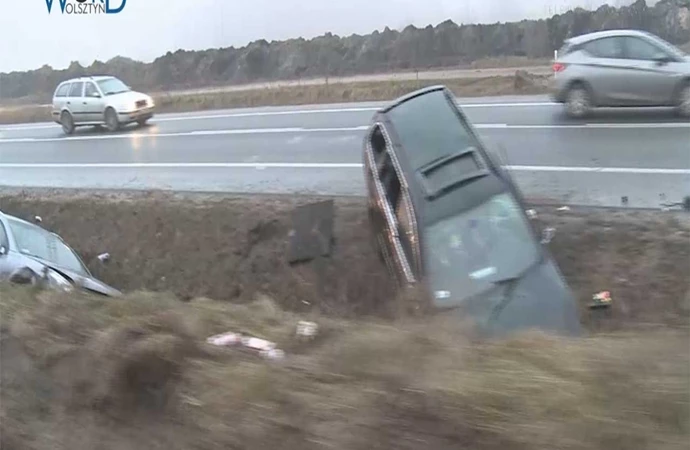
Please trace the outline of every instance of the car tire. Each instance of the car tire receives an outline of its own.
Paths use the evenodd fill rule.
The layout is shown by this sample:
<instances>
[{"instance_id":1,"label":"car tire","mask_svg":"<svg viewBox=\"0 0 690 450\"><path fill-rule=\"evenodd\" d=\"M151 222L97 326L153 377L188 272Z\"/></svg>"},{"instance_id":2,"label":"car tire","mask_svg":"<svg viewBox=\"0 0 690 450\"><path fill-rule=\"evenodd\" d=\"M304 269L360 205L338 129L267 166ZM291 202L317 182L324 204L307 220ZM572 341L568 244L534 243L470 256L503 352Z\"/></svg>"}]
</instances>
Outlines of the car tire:
<instances>
[{"instance_id":1,"label":"car tire","mask_svg":"<svg viewBox=\"0 0 690 450\"><path fill-rule=\"evenodd\" d=\"M71 135L74 131L75 127L73 118L71 114L67 111L63 111L60 116L60 122L63 132L67 135Z\"/></svg>"},{"instance_id":2,"label":"car tire","mask_svg":"<svg viewBox=\"0 0 690 450\"><path fill-rule=\"evenodd\" d=\"M680 116L684 118L690 118L690 81L686 81L682 87L679 92L678 100L677 111Z\"/></svg>"},{"instance_id":3,"label":"car tire","mask_svg":"<svg viewBox=\"0 0 690 450\"><path fill-rule=\"evenodd\" d=\"M137 120L137 123L139 127L145 127L149 119L143 119L141 120Z\"/></svg>"},{"instance_id":4,"label":"car tire","mask_svg":"<svg viewBox=\"0 0 690 450\"><path fill-rule=\"evenodd\" d=\"M565 108L568 116L574 118L582 118L588 115L592 108L591 95L589 90L581 83L576 83L567 90L565 97Z\"/></svg>"},{"instance_id":5,"label":"car tire","mask_svg":"<svg viewBox=\"0 0 690 450\"><path fill-rule=\"evenodd\" d=\"M120 126L119 119L118 119L116 111L112 108L108 108L105 112L104 119L106 128L111 132L119 131Z\"/></svg>"}]
</instances>

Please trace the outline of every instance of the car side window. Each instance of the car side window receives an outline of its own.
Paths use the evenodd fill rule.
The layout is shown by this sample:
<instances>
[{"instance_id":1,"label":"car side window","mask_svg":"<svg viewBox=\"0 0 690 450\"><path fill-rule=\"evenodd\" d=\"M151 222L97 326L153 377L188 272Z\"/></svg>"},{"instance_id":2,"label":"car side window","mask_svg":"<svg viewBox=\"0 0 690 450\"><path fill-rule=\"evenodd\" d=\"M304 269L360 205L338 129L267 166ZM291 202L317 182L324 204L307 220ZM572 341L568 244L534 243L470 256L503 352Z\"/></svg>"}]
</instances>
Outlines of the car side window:
<instances>
[{"instance_id":1,"label":"car side window","mask_svg":"<svg viewBox=\"0 0 690 450\"><path fill-rule=\"evenodd\" d=\"M71 86L69 94L69 97L80 97L82 96L83 86L84 82L76 82L71 85Z\"/></svg>"},{"instance_id":2,"label":"car side window","mask_svg":"<svg viewBox=\"0 0 690 450\"><path fill-rule=\"evenodd\" d=\"M381 158L380 163L377 164L377 168L379 176L384 188L385 194L391 209L394 209L398 202L400 195L400 181L393 165L390 153L386 151Z\"/></svg>"},{"instance_id":3,"label":"car side window","mask_svg":"<svg viewBox=\"0 0 690 450\"><path fill-rule=\"evenodd\" d=\"M92 97L93 95L98 93L98 91L94 83L88 82L85 84L84 95L86 97Z\"/></svg>"},{"instance_id":4,"label":"car side window","mask_svg":"<svg viewBox=\"0 0 690 450\"><path fill-rule=\"evenodd\" d=\"M58 88L56 92L55 97L66 97L70 89L71 85L71 83L65 83Z\"/></svg>"},{"instance_id":5,"label":"car side window","mask_svg":"<svg viewBox=\"0 0 690 450\"><path fill-rule=\"evenodd\" d=\"M635 37L629 37L625 39L626 49L626 55L627 59L652 61L660 57L669 56L666 51L655 45L643 39Z\"/></svg>"},{"instance_id":6,"label":"car side window","mask_svg":"<svg viewBox=\"0 0 690 450\"><path fill-rule=\"evenodd\" d=\"M416 239L414 231L412 206L408 196L404 194L399 196L399 200L396 206L395 211L398 223L398 232L403 250L407 259L414 268L416 259L415 254L415 247Z\"/></svg>"},{"instance_id":7,"label":"car side window","mask_svg":"<svg viewBox=\"0 0 690 450\"><path fill-rule=\"evenodd\" d=\"M583 48L588 53L597 58L616 59L620 59L624 58L624 51L623 38L619 37L610 37L608 38L603 38L592 41L584 45Z\"/></svg>"}]
</instances>

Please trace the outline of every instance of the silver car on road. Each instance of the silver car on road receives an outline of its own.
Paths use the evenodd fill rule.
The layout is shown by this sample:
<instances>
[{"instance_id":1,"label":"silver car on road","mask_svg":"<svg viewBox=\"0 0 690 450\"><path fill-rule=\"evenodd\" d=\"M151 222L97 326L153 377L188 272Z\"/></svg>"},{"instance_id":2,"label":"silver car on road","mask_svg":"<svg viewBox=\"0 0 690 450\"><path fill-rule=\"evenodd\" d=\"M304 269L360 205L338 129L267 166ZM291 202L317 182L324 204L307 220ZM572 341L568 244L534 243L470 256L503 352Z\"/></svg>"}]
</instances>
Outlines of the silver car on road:
<instances>
[{"instance_id":1,"label":"silver car on road","mask_svg":"<svg viewBox=\"0 0 690 450\"><path fill-rule=\"evenodd\" d=\"M131 90L127 85L117 78L110 76L95 76L72 79L65 81L58 86L54 94L52 108L52 116L54 121L62 126L63 131L67 134L71 134L77 126L100 126L105 125L109 131L116 131L123 125L135 122L143 126L154 114L154 101L150 96Z\"/></svg>"},{"instance_id":2,"label":"silver car on road","mask_svg":"<svg viewBox=\"0 0 690 450\"><path fill-rule=\"evenodd\" d=\"M569 39L557 53L553 66L554 74L551 89L552 96L557 102L564 103L567 114L573 117L583 117L596 107L675 107L679 113L690 118L690 58L681 50L653 34L635 30L610 30L583 35Z\"/></svg>"}]
</instances>

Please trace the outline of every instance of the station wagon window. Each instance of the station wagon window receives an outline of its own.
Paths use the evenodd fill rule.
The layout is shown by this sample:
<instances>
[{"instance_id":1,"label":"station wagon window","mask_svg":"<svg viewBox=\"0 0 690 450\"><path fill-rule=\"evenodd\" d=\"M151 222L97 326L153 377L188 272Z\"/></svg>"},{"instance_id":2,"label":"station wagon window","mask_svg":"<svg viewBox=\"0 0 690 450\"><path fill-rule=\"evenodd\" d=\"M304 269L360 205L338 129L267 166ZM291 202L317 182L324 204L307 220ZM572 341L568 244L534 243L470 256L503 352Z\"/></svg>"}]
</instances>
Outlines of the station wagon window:
<instances>
[{"instance_id":1,"label":"station wagon window","mask_svg":"<svg viewBox=\"0 0 690 450\"><path fill-rule=\"evenodd\" d=\"M626 55L628 59L639 60L654 60L659 57L670 56L666 51L647 41L636 37L625 37L626 49Z\"/></svg>"},{"instance_id":2,"label":"station wagon window","mask_svg":"<svg viewBox=\"0 0 690 450\"><path fill-rule=\"evenodd\" d=\"M378 164L382 161L383 158L386 153L386 141L380 126L377 125L374 129L371 135L371 140L370 142L375 162Z\"/></svg>"},{"instance_id":3,"label":"station wagon window","mask_svg":"<svg viewBox=\"0 0 690 450\"><path fill-rule=\"evenodd\" d=\"M71 86L69 94L69 97L81 97L82 95L83 82L76 82L71 85Z\"/></svg>"},{"instance_id":4,"label":"station wagon window","mask_svg":"<svg viewBox=\"0 0 690 450\"><path fill-rule=\"evenodd\" d=\"M66 97L69 90L71 86L71 83L66 83L62 85L56 90L55 97Z\"/></svg>"},{"instance_id":5,"label":"station wagon window","mask_svg":"<svg viewBox=\"0 0 690 450\"><path fill-rule=\"evenodd\" d=\"M597 58L620 59L624 57L624 41L622 37L611 37L599 39L586 43L583 47L588 53Z\"/></svg>"},{"instance_id":6,"label":"station wagon window","mask_svg":"<svg viewBox=\"0 0 690 450\"><path fill-rule=\"evenodd\" d=\"M395 211L398 223L398 232L402 246L406 257L412 266L414 266L416 261L414 249L416 238L414 234L413 219L411 215L411 203L406 195L400 195L399 200L396 206Z\"/></svg>"},{"instance_id":7,"label":"station wagon window","mask_svg":"<svg viewBox=\"0 0 690 450\"><path fill-rule=\"evenodd\" d=\"M466 148L479 145L471 134L469 129L456 113L443 91L434 91L406 101L390 110L389 116L403 147L408 151L407 156L414 168L418 168L433 160L458 152Z\"/></svg>"},{"instance_id":8,"label":"station wagon window","mask_svg":"<svg viewBox=\"0 0 690 450\"><path fill-rule=\"evenodd\" d=\"M91 97L95 94L99 92L98 91L94 83L89 82L85 84L85 88L84 95L86 97Z\"/></svg>"},{"instance_id":9,"label":"station wagon window","mask_svg":"<svg viewBox=\"0 0 690 450\"><path fill-rule=\"evenodd\" d=\"M380 163L379 163L377 168L380 179L383 185L386 196L391 208L395 208L397 204L400 193L400 181L393 165L391 157L388 152L384 152Z\"/></svg>"}]
</instances>

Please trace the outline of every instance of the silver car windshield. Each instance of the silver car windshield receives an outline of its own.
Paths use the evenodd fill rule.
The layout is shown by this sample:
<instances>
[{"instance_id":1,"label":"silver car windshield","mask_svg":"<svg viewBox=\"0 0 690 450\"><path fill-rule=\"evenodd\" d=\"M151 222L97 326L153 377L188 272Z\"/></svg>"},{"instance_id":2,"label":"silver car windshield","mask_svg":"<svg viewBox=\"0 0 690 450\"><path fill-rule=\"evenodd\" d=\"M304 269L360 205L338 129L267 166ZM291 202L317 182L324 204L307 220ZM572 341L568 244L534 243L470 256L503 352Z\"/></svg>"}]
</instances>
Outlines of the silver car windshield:
<instances>
[{"instance_id":1,"label":"silver car windshield","mask_svg":"<svg viewBox=\"0 0 690 450\"><path fill-rule=\"evenodd\" d=\"M86 276L90 275L88 271L72 249L63 242L60 238L49 232L39 227L20 221L9 219L9 225L17 245L17 250L23 254L39 258L59 268L62 268Z\"/></svg>"},{"instance_id":2,"label":"silver car windshield","mask_svg":"<svg viewBox=\"0 0 690 450\"><path fill-rule=\"evenodd\" d=\"M109 79L104 79L97 82L101 90L106 96L120 93L130 91L129 87L120 80L116 78L107 78Z\"/></svg>"},{"instance_id":3,"label":"silver car windshield","mask_svg":"<svg viewBox=\"0 0 690 450\"><path fill-rule=\"evenodd\" d=\"M476 295L491 288L496 283L518 277L539 259L540 251L523 211L510 193L501 193L480 205L463 213L435 223L426 229L424 244L425 248L425 259L429 283L435 294L438 306L445 307L457 306L463 299Z\"/></svg>"}]
</instances>

